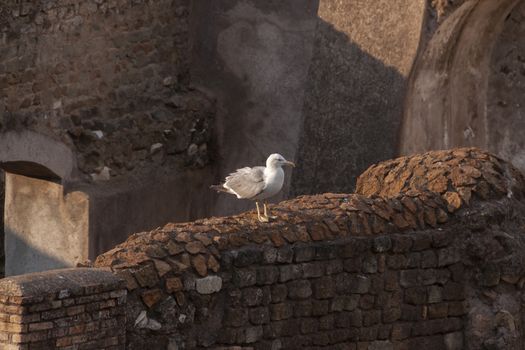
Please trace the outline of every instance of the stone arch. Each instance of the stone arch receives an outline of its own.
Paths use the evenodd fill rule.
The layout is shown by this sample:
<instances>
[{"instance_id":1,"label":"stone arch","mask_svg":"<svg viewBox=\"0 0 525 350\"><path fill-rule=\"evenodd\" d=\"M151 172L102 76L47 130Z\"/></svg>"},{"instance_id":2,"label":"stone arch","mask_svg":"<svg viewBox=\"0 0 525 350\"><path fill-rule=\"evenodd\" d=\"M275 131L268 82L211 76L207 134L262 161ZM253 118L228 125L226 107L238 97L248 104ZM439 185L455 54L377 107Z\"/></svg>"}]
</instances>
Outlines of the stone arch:
<instances>
[{"instance_id":1,"label":"stone arch","mask_svg":"<svg viewBox=\"0 0 525 350\"><path fill-rule=\"evenodd\" d=\"M490 144L487 107L487 94L489 83L490 69L494 48L505 26L505 20L521 0L473 0L465 2L448 17L439 27L414 66L409 84L400 139L400 154L409 154L434 149L443 149L460 146L475 146L491 149Z\"/></svg>"},{"instance_id":2,"label":"stone arch","mask_svg":"<svg viewBox=\"0 0 525 350\"><path fill-rule=\"evenodd\" d=\"M72 180L76 175L76 159L72 150L64 144L49 137L29 130L22 131L10 131L2 134L0 138L0 167L9 172L34 178L60 180L63 182Z\"/></svg>"}]
</instances>

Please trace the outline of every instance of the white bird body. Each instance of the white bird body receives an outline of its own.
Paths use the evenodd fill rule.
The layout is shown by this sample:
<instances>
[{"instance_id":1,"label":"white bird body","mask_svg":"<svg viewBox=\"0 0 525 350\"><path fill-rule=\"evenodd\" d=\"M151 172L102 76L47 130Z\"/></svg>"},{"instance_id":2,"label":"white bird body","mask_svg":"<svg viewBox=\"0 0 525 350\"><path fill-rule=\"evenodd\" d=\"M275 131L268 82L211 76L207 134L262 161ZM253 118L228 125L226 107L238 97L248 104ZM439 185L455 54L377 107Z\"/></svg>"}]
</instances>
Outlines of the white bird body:
<instances>
[{"instance_id":1,"label":"white bird body","mask_svg":"<svg viewBox=\"0 0 525 350\"><path fill-rule=\"evenodd\" d=\"M282 167L270 168L266 167L264 171L264 178L265 186L262 192L253 199L266 199L270 198L274 196L281 191L284 183L284 171Z\"/></svg>"},{"instance_id":2,"label":"white bird body","mask_svg":"<svg viewBox=\"0 0 525 350\"><path fill-rule=\"evenodd\" d=\"M226 177L225 182L221 185L211 186L215 190L232 194L241 199L248 199L256 201L259 221L268 221L266 205L264 203L264 210L265 216L260 216L258 200L265 200L274 196L279 193L283 186L284 182L284 171L281 167L285 165L296 166L293 162L288 161L278 154L271 154L266 161L266 167L259 166L251 168L247 167L239 169L235 172Z\"/></svg>"}]
</instances>

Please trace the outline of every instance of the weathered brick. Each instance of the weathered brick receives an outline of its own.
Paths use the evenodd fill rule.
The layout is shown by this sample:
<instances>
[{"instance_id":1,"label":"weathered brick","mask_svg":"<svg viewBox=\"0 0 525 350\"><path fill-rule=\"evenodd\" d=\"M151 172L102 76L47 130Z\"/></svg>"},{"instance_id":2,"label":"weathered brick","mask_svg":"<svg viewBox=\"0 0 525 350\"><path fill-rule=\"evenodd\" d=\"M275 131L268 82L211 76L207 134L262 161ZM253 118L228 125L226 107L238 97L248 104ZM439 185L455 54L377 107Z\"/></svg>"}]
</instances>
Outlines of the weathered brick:
<instances>
[{"instance_id":1,"label":"weathered brick","mask_svg":"<svg viewBox=\"0 0 525 350\"><path fill-rule=\"evenodd\" d=\"M411 237L406 235L393 235L392 237L391 235L392 245L392 251L395 253L404 253L409 252L412 247L413 242Z\"/></svg>"},{"instance_id":2,"label":"weathered brick","mask_svg":"<svg viewBox=\"0 0 525 350\"><path fill-rule=\"evenodd\" d=\"M264 299L264 293L262 288L247 288L242 291L242 296L243 304L250 307L253 306L257 306L262 304Z\"/></svg>"},{"instance_id":3,"label":"weathered brick","mask_svg":"<svg viewBox=\"0 0 525 350\"><path fill-rule=\"evenodd\" d=\"M262 266L258 268L257 267L256 276L257 274L256 279L258 285L267 285L274 284L279 278L279 270L277 267L273 266Z\"/></svg>"},{"instance_id":4,"label":"weathered brick","mask_svg":"<svg viewBox=\"0 0 525 350\"><path fill-rule=\"evenodd\" d=\"M424 233L419 233L417 234L412 236L413 243L412 246L411 250L414 251L420 251L425 250L431 248L433 240L432 235Z\"/></svg>"},{"instance_id":5,"label":"weathered brick","mask_svg":"<svg viewBox=\"0 0 525 350\"><path fill-rule=\"evenodd\" d=\"M377 324L381 322L381 312L378 310L371 310L369 311L365 311L362 313L363 321L363 325L364 327L368 327Z\"/></svg>"},{"instance_id":6,"label":"weathered brick","mask_svg":"<svg viewBox=\"0 0 525 350\"><path fill-rule=\"evenodd\" d=\"M315 249L314 247L305 245L306 246L299 246L294 248L295 263L296 262L305 262L313 260L313 259L315 255Z\"/></svg>"},{"instance_id":7,"label":"weathered brick","mask_svg":"<svg viewBox=\"0 0 525 350\"><path fill-rule=\"evenodd\" d=\"M407 339L411 334L412 324L410 323L394 323L392 327L392 333L391 335L393 340L400 340Z\"/></svg>"},{"instance_id":8,"label":"weathered brick","mask_svg":"<svg viewBox=\"0 0 525 350\"><path fill-rule=\"evenodd\" d=\"M454 247L450 247L448 248L439 249L438 252L438 266L441 267L451 265L457 263L461 260L461 254L458 248Z\"/></svg>"},{"instance_id":9,"label":"weathered brick","mask_svg":"<svg viewBox=\"0 0 525 350\"><path fill-rule=\"evenodd\" d=\"M408 261L405 255L400 254L396 254L394 255L388 255L386 258L386 264L388 268L396 270L399 269L403 269L407 267L408 265Z\"/></svg>"},{"instance_id":10,"label":"weathered brick","mask_svg":"<svg viewBox=\"0 0 525 350\"><path fill-rule=\"evenodd\" d=\"M399 281L401 286L406 288L409 287L413 287L417 286L419 282L418 281L419 271L417 270L402 270L400 273L400 281Z\"/></svg>"},{"instance_id":11,"label":"weathered brick","mask_svg":"<svg viewBox=\"0 0 525 350\"><path fill-rule=\"evenodd\" d=\"M329 315L325 315L319 318L319 329L322 330L330 330L334 328L335 320L335 318L333 314L327 314Z\"/></svg>"},{"instance_id":12,"label":"weathered brick","mask_svg":"<svg viewBox=\"0 0 525 350\"><path fill-rule=\"evenodd\" d=\"M291 304L287 303L281 303L277 304L274 304L270 305L271 318L272 322L274 320L280 321L278 320L284 320L292 317L293 315L293 307Z\"/></svg>"},{"instance_id":13,"label":"weathered brick","mask_svg":"<svg viewBox=\"0 0 525 350\"><path fill-rule=\"evenodd\" d=\"M378 264L377 257L374 255L368 255L366 256L365 256L362 262L362 272L365 273L369 274L373 274L378 272Z\"/></svg>"},{"instance_id":14,"label":"weathered brick","mask_svg":"<svg viewBox=\"0 0 525 350\"><path fill-rule=\"evenodd\" d=\"M331 277L321 277L323 278L316 279L312 281L313 291L314 297L317 299L325 299L332 298L335 294L335 286L333 281Z\"/></svg>"},{"instance_id":15,"label":"weathered brick","mask_svg":"<svg viewBox=\"0 0 525 350\"><path fill-rule=\"evenodd\" d=\"M293 260L294 253L292 248L289 246L285 246L280 248L277 250L277 259L276 259L278 263L291 263Z\"/></svg>"},{"instance_id":16,"label":"weathered brick","mask_svg":"<svg viewBox=\"0 0 525 350\"><path fill-rule=\"evenodd\" d=\"M250 327L245 330L245 342L249 344L257 342L258 340L262 338L263 334L263 330L262 326L253 326L255 327Z\"/></svg>"},{"instance_id":17,"label":"weathered brick","mask_svg":"<svg viewBox=\"0 0 525 350\"><path fill-rule=\"evenodd\" d=\"M464 293L464 286L461 284L453 282L448 282L448 283L444 285L442 293L443 297L443 300L451 301L455 301L462 300L465 298Z\"/></svg>"},{"instance_id":18,"label":"weathered brick","mask_svg":"<svg viewBox=\"0 0 525 350\"><path fill-rule=\"evenodd\" d=\"M302 267L302 265L284 265L279 267L279 271L280 275L279 280L281 282L286 282L291 280L295 280L301 278L303 274Z\"/></svg>"},{"instance_id":19,"label":"weathered brick","mask_svg":"<svg viewBox=\"0 0 525 350\"><path fill-rule=\"evenodd\" d=\"M301 333L305 334L309 334L317 332L319 328L319 322L317 318L307 318L301 320Z\"/></svg>"},{"instance_id":20,"label":"weathered brick","mask_svg":"<svg viewBox=\"0 0 525 350\"><path fill-rule=\"evenodd\" d=\"M312 291L310 282L307 280L296 280L298 281L294 281L287 283L288 293L289 298L294 299L304 299L308 298L312 295Z\"/></svg>"},{"instance_id":21,"label":"weathered brick","mask_svg":"<svg viewBox=\"0 0 525 350\"><path fill-rule=\"evenodd\" d=\"M429 305L428 310L428 318L432 319L439 318L444 318L448 316L448 304L446 303L436 303L438 304Z\"/></svg>"},{"instance_id":22,"label":"weathered brick","mask_svg":"<svg viewBox=\"0 0 525 350\"><path fill-rule=\"evenodd\" d=\"M330 302L327 300L317 300L312 302L312 315L315 316L322 316L328 314L330 311Z\"/></svg>"},{"instance_id":23,"label":"weathered brick","mask_svg":"<svg viewBox=\"0 0 525 350\"><path fill-rule=\"evenodd\" d=\"M401 315L401 308L397 307L394 307L383 310L383 314L382 318L384 323L392 323L400 319Z\"/></svg>"},{"instance_id":24,"label":"weathered brick","mask_svg":"<svg viewBox=\"0 0 525 350\"><path fill-rule=\"evenodd\" d=\"M257 280L256 270L251 268L244 268L240 269L236 269L234 272L233 276L233 280L236 286L241 287L241 288L255 285Z\"/></svg>"},{"instance_id":25,"label":"weathered brick","mask_svg":"<svg viewBox=\"0 0 525 350\"><path fill-rule=\"evenodd\" d=\"M392 241L390 237L386 236L380 236L382 237L378 237L373 240L372 250L377 253L384 253L389 251L392 247Z\"/></svg>"},{"instance_id":26,"label":"weathered brick","mask_svg":"<svg viewBox=\"0 0 525 350\"><path fill-rule=\"evenodd\" d=\"M282 284L277 284L279 285L273 285L271 288L271 299L273 303L281 302L285 300L288 294L288 289L286 285Z\"/></svg>"},{"instance_id":27,"label":"weathered brick","mask_svg":"<svg viewBox=\"0 0 525 350\"><path fill-rule=\"evenodd\" d=\"M319 277L323 276L324 272L324 266L322 262L313 262L311 263L305 263L301 264L301 268L303 272L303 277L306 278L312 278Z\"/></svg>"},{"instance_id":28,"label":"weathered brick","mask_svg":"<svg viewBox=\"0 0 525 350\"><path fill-rule=\"evenodd\" d=\"M329 275L337 274L343 272L343 264L342 260L338 260L331 260L327 262L325 266L326 268L326 274Z\"/></svg>"},{"instance_id":29,"label":"weathered brick","mask_svg":"<svg viewBox=\"0 0 525 350\"><path fill-rule=\"evenodd\" d=\"M225 321L225 325L228 326L237 327L241 327L245 325L248 321L249 317L247 309L242 308L233 309L235 308L230 308L226 310Z\"/></svg>"},{"instance_id":30,"label":"weathered brick","mask_svg":"<svg viewBox=\"0 0 525 350\"><path fill-rule=\"evenodd\" d=\"M428 251L423 251L421 254L421 267L425 269L428 268L432 268L437 266L437 257L433 250L426 250Z\"/></svg>"},{"instance_id":31,"label":"weathered brick","mask_svg":"<svg viewBox=\"0 0 525 350\"><path fill-rule=\"evenodd\" d=\"M253 308L249 310L249 318L251 323L255 325L257 325L266 324L270 322L270 312L268 308L269 307L256 307L258 308Z\"/></svg>"},{"instance_id":32,"label":"weathered brick","mask_svg":"<svg viewBox=\"0 0 525 350\"><path fill-rule=\"evenodd\" d=\"M414 305L423 304L427 303L427 291L425 287L411 287L406 289L405 288L404 294L405 292L404 300L406 303Z\"/></svg>"}]
</instances>

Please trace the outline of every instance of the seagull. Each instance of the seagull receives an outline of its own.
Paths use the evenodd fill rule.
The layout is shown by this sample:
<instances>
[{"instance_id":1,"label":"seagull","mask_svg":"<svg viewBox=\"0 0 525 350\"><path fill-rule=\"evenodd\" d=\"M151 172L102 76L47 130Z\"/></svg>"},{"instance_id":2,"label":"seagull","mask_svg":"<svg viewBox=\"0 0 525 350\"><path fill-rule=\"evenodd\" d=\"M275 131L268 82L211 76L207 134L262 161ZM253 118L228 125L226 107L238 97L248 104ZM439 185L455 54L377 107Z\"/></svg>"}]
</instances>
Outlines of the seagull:
<instances>
[{"instance_id":1,"label":"seagull","mask_svg":"<svg viewBox=\"0 0 525 350\"><path fill-rule=\"evenodd\" d=\"M284 175L283 166L288 166L295 167L294 163L285 159L282 155L276 153L270 155L266 161L266 166L246 167L239 169L227 176L224 183L220 185L214 185L210 187L218 192L223 192L235 195L239 199L247 199L255 201L257 210L258 218L260 222L269 222L270 219L275 219L276 217L268 215L266 199L275 196L282 188L284 181ZM261 215L259 203L262 199L264 210L263 216Z\"/></svg>"}]
</instances>

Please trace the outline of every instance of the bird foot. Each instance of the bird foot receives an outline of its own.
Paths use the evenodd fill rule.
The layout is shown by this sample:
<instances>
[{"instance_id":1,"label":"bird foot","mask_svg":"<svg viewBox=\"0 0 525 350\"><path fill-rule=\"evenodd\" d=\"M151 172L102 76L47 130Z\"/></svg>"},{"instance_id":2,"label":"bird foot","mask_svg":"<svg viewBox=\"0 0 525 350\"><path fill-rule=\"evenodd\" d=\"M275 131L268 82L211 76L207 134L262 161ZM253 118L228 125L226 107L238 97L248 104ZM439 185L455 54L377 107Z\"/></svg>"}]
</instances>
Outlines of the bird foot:
<instances>
[{"instance_id":1,"label":"bird foot","mask_svg":"<svg viewBox=\"0 0 525 350\"><path fill-rule=\"evenodd\" d=\"M260 222L269 222L269 217L263 216L259 216L258 218Z\"/></svg>"}]
</instances>

